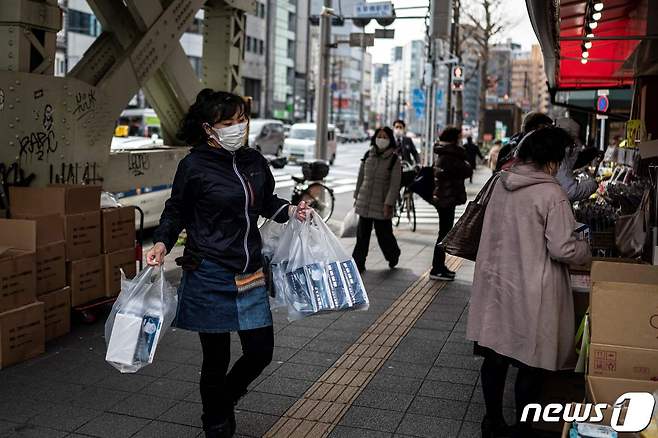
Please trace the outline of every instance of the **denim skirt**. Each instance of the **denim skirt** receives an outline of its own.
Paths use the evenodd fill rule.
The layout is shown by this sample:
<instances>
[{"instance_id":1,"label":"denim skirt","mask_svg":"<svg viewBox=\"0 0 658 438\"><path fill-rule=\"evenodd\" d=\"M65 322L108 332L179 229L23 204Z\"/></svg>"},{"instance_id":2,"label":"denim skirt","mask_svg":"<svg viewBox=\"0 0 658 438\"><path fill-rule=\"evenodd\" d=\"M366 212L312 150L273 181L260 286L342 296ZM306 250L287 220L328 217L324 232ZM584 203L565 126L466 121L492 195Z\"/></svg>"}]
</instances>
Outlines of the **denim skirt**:
<instances>
[{"instance_id":1,"label":"denim skirt","mask_svg":"<svg viewBox=\"0 0 658 438\"><path fill-rule=\"evenodd\" d=\"M255 329L272 325L272 318L267 291L265 287L258 287L245 292L238 293L234 273L211 261L204 259L196 270L190 271L184 271L178 291L178 307L173 326L182 329L205 333L217 333Z\"/></svg>"}]
</instances>

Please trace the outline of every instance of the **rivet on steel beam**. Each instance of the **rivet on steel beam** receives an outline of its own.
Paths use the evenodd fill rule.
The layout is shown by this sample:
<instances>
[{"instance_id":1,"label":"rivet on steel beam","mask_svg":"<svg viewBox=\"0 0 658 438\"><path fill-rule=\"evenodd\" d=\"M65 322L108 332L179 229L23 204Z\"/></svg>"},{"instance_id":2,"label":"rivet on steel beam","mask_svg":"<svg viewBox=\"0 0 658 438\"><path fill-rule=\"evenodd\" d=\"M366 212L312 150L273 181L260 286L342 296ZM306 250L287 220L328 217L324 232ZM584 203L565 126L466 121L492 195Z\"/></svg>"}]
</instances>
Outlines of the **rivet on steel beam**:
<instances>
[{"instance_id":1,"label":"rivet on steel beam","mask_svg":"<svg viewBox=\"0 0 658 438\"><path fill-rule=\"evenodd\" d=\"M14 87L12 86L10 86L9 89L10 91L14 91Z\"/></svg>"},{"instance_id":2,"label":"rivet on steel beam","mask_svg":"<svg viewBox=\"0 0 658 438\"><path fill-rule=\"evenodd\" d=\"M9 126L10 128L14 128L14 124L10 123Z\"/></svg>"}]
</instances>

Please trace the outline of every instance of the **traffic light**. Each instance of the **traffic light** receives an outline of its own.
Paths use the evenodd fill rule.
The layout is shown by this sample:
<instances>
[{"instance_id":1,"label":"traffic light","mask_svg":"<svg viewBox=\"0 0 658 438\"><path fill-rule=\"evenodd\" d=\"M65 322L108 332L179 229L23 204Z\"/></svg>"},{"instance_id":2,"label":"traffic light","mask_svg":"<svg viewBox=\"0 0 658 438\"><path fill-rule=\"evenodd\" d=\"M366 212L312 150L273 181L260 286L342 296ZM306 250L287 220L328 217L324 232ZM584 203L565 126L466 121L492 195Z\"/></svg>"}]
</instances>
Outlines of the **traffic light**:
<instances>
[{"instance_id":1,"label":"traffic light","mask_svg":"<svg viewBox=\"0 0 658 438\"><path fill-rule=\"evenodd\" d=\"M463 67L458 65L453 67L452 76L452 91L462 91L464 82Z\"/></svg>"}]
</instances>

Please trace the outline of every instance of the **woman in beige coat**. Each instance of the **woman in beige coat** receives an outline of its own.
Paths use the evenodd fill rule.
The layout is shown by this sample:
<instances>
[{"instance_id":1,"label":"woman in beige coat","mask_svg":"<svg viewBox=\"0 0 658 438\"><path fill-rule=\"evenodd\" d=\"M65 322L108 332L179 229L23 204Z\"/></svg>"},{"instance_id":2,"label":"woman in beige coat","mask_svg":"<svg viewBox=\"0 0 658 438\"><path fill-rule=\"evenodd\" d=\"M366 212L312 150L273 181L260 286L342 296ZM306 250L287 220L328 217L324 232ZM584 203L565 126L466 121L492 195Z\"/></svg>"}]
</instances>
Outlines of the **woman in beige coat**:
<instances>
[{"instance_id":1,"label":"woman in beige coat","mask_svg":"<svg viewBox=\"0 0 658 438\"><path fill-rule=\"evenodd\" d=\"M359 217L357 232L357 240L353 253L353 257L360 272L365 271L365 263L368 252L371 233L374 226L378 241L383 253L391 268L395 267L399 261L400 251L393 233L392 225L393 209L399 195L401 183L401 165L400 160L395 152L395 142L393 131L388 127L376 129L371 141L371 147L362 160L354 193L355 203L355 210Z\"/></svg>"},{"instance_id":2,"label":"woman in beige coat","mask_svg":"<svg viewBox=\"0 0 658 438\"><path fill-rule=\"evenodd\" d=\"M574 351L574 314L568 267L570 263L586 263L590 257L589 244L574 237L575 220L566 194L554 177L567 149L573 142L567 133L560 128L546 127L531 132L522 140L518 154L520 162L508 171L503 171L488 203L477 258L467 326L467 338L475 342L475 353L484 356L481 373L486 412L482 425L483 437L509 436L510 431L504 423L502 412L502 401L507 369L510 364L519 368L515 386L517 420L526 404L535 402L541 387L543 370L563 370ZM513 436L533 437L526 424L518 424Z\"/></svg>"}]
</instances>

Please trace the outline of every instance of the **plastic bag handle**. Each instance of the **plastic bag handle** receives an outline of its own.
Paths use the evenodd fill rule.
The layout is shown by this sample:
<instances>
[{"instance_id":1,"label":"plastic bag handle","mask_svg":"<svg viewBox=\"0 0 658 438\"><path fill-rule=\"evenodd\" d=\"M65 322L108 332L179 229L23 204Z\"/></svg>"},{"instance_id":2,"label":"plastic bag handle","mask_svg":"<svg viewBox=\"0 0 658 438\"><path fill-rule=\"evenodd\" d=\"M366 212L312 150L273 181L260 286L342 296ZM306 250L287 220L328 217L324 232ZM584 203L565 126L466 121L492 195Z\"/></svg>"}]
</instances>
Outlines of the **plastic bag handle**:
<instances>
[{"instance_id":1,"label":"plastic bag handle","mask_svg":"<svg viewBox=\"0 0 658 438\"><path fill-rule=\"evenodd\" d=\"M165 316L164 301L165 277L165 273L164 264L160 265L159 264L160 276L160 288L161 302L160 300L161 306L161 317L164 321Z\"/></svg>"}]
</instances>

